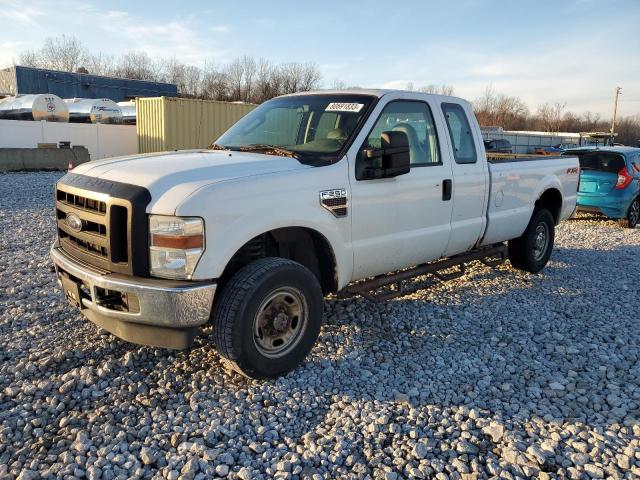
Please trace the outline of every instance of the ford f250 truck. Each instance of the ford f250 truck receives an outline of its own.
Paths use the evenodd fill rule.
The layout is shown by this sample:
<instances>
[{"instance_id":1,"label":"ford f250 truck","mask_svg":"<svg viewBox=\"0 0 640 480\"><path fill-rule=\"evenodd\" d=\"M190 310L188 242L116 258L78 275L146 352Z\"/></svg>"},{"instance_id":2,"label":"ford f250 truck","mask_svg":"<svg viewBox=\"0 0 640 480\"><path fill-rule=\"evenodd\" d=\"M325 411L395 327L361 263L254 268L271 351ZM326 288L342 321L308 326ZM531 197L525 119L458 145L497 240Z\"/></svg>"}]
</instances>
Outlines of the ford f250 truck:
<instances>
[{"instance_id":1,"label":"ford f250 truck","mask_svg":"<svg viewBox=\"0 0 640 480\"><path fill-rule=\"evenodd\" d=\"M56 185L57 240L50 251L64 295L91 321L128 342L171 348L187 348L204 325L212 323L211 341L228 364L247 377L262 378L278 376L294 368L306 357L320 333L324 294L358 294L378 300L406 294L406 280L431 273L442 280L463 272L465 262L480 260L490 265L507 257L515 268L536 273L546 265L552 251L555 226L574 212L579 170L578 158L565 157L486 159L481 133L469 103L458 98L410 92L381 90L315 91L279 97L260 105L224 133L209 149L132 156L85 163L61 178Z\"/></svg>"}]
</instances>

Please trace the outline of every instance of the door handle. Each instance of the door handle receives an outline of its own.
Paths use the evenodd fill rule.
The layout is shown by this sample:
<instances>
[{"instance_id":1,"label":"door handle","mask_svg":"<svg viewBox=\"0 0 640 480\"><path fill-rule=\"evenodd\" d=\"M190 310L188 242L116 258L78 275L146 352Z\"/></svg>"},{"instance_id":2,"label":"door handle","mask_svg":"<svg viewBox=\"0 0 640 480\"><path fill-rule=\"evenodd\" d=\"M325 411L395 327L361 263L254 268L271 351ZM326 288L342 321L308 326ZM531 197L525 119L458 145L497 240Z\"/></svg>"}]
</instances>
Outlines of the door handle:
<instances>
[{"instance_id":1,"label":"door handle","mask_svg":"<svg viewBox=\"0 0 640 480\"><path fill-rule=\"evenodd\" d=\"M451 200L452 194L452 180L450 179L444 179L442 185L442 199L443 201L447 201Z\"/></svg>"}]
</instances>

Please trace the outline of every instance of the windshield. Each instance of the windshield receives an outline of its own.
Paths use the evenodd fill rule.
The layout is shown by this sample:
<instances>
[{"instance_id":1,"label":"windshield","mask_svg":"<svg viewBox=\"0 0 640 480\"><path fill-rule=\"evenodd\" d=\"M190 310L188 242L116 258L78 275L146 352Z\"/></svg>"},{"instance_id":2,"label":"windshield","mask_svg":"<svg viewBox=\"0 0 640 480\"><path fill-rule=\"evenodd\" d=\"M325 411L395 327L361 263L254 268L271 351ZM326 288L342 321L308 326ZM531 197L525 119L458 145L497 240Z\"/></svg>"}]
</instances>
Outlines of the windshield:
<instances>
[{"instance_id":1,"label":"windshield","mask_svg":"<svg viewBox=\"0 0 640 480\"><path fill-rule=\"evenodd\" d=\"M350 140L362 122L368 109L375 97L365 95L333 94L324 95L298 95L273 99L264 103L249 113L222 135L214 144L214 148L226 148L232 150L254 151L275 155L292 156L305 163L318 164L336 162L341 151Z\"/></svg>"}]
</instances>

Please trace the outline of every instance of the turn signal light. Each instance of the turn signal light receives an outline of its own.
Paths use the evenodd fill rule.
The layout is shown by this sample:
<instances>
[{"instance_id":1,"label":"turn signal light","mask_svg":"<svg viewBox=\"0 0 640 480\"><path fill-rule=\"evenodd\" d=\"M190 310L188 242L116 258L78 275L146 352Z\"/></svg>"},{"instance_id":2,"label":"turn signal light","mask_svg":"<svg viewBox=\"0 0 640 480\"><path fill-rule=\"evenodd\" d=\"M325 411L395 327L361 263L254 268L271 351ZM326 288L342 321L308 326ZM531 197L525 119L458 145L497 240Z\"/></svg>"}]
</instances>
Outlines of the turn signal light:
<instances>
[{"instance_id":1,"label":"turn signal light","mask_svg":"<svg viewBox=\"0 0 640 480\"><path fill-rule=\"evenodd\" d=\"M204 244L202 235L182 236L177 235L155 234L151 233L151 245L157 247L165 248L184 249L202 248Z\"/></svg>"}]
</instances>

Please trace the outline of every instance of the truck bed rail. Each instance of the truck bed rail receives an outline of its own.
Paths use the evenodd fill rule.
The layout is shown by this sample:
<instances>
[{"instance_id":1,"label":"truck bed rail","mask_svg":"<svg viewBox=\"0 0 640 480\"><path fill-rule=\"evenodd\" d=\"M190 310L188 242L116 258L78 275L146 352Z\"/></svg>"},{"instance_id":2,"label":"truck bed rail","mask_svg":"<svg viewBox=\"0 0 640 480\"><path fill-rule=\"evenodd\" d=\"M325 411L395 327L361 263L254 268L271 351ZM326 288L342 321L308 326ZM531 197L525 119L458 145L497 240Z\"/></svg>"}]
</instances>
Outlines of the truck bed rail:
<instances>
[{"instance_id":1,"label":"truck bed rail","mask_svg":"<svg viewBox=\"0 0 640 480\"><path fill-rule=\"evenodd\" d=\"M558 155L525 154L517 154L487 153L486 155L488 163L497 163L516 162L523 161L546 160L557 160L565 157Z\"/></svg>"}]
</instances>

